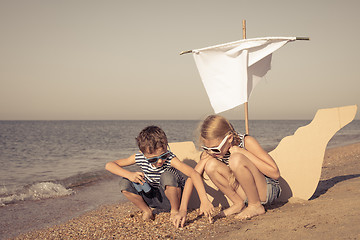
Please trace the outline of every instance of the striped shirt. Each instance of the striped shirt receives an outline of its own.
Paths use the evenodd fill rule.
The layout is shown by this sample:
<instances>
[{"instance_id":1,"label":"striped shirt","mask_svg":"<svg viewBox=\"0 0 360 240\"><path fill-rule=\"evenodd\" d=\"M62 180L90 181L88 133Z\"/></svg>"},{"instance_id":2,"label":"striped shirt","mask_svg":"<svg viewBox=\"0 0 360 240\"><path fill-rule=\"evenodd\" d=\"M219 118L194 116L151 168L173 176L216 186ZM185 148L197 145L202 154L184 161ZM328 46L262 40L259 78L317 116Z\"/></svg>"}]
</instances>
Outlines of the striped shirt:
<instances>
[{"instance_id":1,"label":"striped shirt","mask_svg":"<svg viewBox=\"0 0 360 240\"><path fill-rule=\"evenodd\" d=\"M228 151L224 156L223 158L219 159L220 161L224 163L228 166L229 164L229 160L231 153L230 155L230 151ZM242 134L242 135L238 133L237 133L240 138L240 144L238 146L241 148L245 148L245 141L244 141L246 136L248 135L246 134Z\"/></svg>"},{"instance_id":2,"label":"striped shirt","mask_svg":"<svg viewBox=\"0 0 360 240\"><path fill-rule=\"evenodd\" d=\"M175 174L178 180L178 181L182 183L181 185L183 186L185 182L180 173L177 169L171 166L171 162L172 158L177 157L171 152L170 151L169 157L166 159L161 167L154 167L146 158L143 153L137 153L135 156L135 160L136 164L140 167L144 174L146 180L151 186L155 187L159 187L160 185L160 177L163 172L168 171Z\"/></svg>"}]
</instances>

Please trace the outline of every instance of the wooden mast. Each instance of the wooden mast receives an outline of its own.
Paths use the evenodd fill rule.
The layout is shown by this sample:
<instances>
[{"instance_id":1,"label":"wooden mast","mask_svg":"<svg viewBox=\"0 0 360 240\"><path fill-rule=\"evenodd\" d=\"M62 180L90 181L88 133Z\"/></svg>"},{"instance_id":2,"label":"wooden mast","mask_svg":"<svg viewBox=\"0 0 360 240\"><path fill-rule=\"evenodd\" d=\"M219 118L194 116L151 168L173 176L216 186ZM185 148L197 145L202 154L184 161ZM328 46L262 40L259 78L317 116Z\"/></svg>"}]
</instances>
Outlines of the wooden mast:
<instances>
[{"instance_id":1,"label":"wooden mast","mask_svg":"<svg viewBox=\"0 0 360 240\"><path fill-rule=\"evenodd\" d=\"M249 134L249 129L248 114L248 102L245 102L244 104L245 120L245 126L246 134ZM243 20L242 24L243 26L243 39L246 39L246 20Z\"/></svg>"}]
</instances>

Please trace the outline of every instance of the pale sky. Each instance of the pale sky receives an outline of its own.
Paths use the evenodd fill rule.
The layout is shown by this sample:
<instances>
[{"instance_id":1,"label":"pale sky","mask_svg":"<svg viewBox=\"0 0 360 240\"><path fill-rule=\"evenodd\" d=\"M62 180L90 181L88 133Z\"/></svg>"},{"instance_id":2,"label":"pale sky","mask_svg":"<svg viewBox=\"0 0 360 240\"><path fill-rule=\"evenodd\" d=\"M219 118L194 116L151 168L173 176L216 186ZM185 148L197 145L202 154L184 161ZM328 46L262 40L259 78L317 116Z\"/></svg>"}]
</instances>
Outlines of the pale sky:
<instances>
[{"instance_id":1,"label":"pale sky","mask_svg":"<svg viewBox=\"0 0 360 240\"><path fill-rule=\"evenodd\" d=\"M360 0L252 1L233 0L229 1L195 0L174 1L170 0L135 1L53 0L0 0L0 120L110 120L133 119L202 119L213 111L191 54L179 56L180 51L201 48L242 39L242 19L247 21L247 38L266 37L310 37L311 41L298 41L289 43L273 54L272 67L265 80L256 87L249 101L249 119L312 119L317 109L360 104L359 44ZM244 119L243 107L241 106L221 114L231 119Z\"/></svg>"}]
</instances>

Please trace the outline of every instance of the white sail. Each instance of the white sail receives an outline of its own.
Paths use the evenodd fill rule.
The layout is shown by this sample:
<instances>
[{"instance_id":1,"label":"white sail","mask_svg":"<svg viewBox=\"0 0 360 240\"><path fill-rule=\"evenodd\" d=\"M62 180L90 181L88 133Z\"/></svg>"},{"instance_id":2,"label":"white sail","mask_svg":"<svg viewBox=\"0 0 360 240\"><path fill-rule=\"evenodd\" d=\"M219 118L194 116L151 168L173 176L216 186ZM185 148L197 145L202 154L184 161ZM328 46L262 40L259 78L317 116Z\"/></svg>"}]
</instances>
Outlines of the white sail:
<instances>
[{"instance_id":1,"label":"white sail","mask_svg":"<svg viewBox=\"0 0 360 240\"><path fill-rule=\"evenodd\" d=\"M195 50L192 50L193 55L203 83L215 113L219 113L231 109L248 101L251 93L255 86L265 75L271 67L271 61L272 53L290 41L296 40L296 37L269 37L265 38L259 38L247 39Z\"/></svg>"}]
</instances>

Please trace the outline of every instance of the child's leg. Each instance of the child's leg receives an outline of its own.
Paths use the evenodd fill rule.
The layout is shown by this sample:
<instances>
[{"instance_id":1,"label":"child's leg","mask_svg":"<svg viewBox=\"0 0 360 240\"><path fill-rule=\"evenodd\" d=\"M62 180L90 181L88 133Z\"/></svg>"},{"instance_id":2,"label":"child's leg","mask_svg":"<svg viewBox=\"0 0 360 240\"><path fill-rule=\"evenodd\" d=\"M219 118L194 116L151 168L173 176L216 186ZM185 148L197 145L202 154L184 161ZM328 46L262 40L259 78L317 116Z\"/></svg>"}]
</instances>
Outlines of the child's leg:
<instances>
[{"instance_id":1,"label":"child's leg","mask_svg":"<svg viewBox=\"0 0 360 240\"><path fill-rule=\"evenodd\" d=\"M179 210L181 197L181 188L179 187L170 186L166 186L165 189L165 194L169 201L171 206L171 213L172 215L176 214Z\"/></svg>"},{"instance_id":2,"label":"child's leg","mask_svg":"<svg viewBox=\"0 0 360 240\"><path fill-rule=\"evenodd\" d=\"M171 209L171 217L172 217L178 213L180 205L181 195L182 192L179 180L177 176L172 172L168 171L166 171L161 175L160 180L161 187L164 189L164 192L170 203Z\"/></svg>"},{"instance_id":3,"label":"child's leg","mask_svg":"<svg viewBox=\"0 0 360 240\"><path fill-rule=\"evenodd\" d=\"M226 216L240 212L244 206L244 200L246 197L245 193L242 190L240 186L236 192L229 183L230 181L231 172L228 166L214 158L212 158L207 161L205 168L205 171L215 185L232 201L233 205L222 212L221 215Z\"/></svg>"},{"instance_id":4,"label":"child's leg","mask_svg":"<svg viewBox=\"0 0 360 240\"><path fill-rule=\"evenodd\" d=\"M251 217L265 213L265 210L260 201L266 201L267 184L264 176L250 160L245 156L241 154L237 154L230 159L229 164L230 167L246 195L248 199L248 207L243 210L237 217L241 219L251 218Z\"/></svg>"},{"instance_id":5,"label":"child's leg","mask_svg":"<svg viewBox=\"0 0 360 240\"><path fill-rule=\"evenodd\" d=\"M121 192L123 193L126 198L136 206L143 212L143 217L142 215L143 220L147 220L152 219L153 221L154 217L151 208L147 205L143 198L138 194L136 190L132 184L128 179L124 178L122 178L119 183Z\"/></svg>"},{"instance_id":6,"label":"child's leg","mask_svg":"<svg viewBox=\"0 0 360 240\"><path fill-rule=\"evenodd\" d=\"M140 195L129 192L125 190L122 191L122 192L129 201L130 201L142 211L143 213L142 219L145 220L154 220L154 216L150 207L148 206Z\"/></svg>"}]
</instances>

